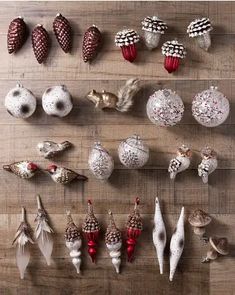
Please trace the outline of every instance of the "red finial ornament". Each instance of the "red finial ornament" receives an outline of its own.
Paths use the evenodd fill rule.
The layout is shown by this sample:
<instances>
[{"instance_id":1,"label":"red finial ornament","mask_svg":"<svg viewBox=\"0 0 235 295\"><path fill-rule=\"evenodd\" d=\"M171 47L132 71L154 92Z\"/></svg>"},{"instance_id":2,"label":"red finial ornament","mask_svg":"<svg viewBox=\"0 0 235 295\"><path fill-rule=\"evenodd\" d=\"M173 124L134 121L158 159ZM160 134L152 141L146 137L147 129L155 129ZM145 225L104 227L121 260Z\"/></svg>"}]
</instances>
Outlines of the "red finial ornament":
<instances>
[{"instance_id":1,"label":"red finial ornament","mask_svg":"<svg viewBox=\"0 0 235 295\"><path fill-rule=\"evenodd\" d=\"M142 219L141 219L139 211L138 206L140 202L139 198L136 198L133 212L129 215L127 223L127 242L126 240L127 246L127 250L128 262L132 262L134 257L135 245L136 247L137 240L141 233L143 228Z\"/></svg>"},{"instance_id":2,"label":"red finial ornament","mask_svg":"<svg viewBox=\"0 0 235 295\"><path fill-rule=\"evenodd\" d=\"M88 248L88 252L92 260L92 262L95 262L96 255L97 251L97 247L100 229L100 225L96 217L94 216L92 203L89 199L88 202L88 206L87 215L84 222L82 226L82 230L87 241Z\"/></svg>"}]
</instances>

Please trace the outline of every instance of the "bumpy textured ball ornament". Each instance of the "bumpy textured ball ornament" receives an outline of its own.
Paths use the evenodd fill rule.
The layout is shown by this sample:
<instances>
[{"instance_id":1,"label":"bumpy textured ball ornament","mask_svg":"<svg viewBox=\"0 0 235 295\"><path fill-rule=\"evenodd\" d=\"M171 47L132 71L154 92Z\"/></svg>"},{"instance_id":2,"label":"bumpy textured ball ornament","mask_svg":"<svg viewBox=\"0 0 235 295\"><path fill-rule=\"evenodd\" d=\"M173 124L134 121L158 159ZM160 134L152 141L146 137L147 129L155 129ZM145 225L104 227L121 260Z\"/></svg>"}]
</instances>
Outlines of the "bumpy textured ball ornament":
<instances>
[{"instance_id":1,"label":"bumpy textured ball ornament","mask_svg":"<svg viewBox=\"0 0 235 295\"><path fill-rule=\"evenodd\" d=\"M149 98L146 108L148 117L150 121L159 126L172 126L178 123L182 118L184 111L184 105L182 100L180 96L173 91L169 89L162 89L164 90L159 90L153 93Z\"/></svg>"},{"instance_id":2,"label":"bumpy textured ball ornament","mask_svg":"<svg viewBox=\"0 0 235 295\"><path fill-rule=\"evenodd\" d=\"M83 51L83 58L84 62L92 61L97 55L101 47L102 41L102 35L98 28L94 25L90 27L89 27L85 33L84 35L83 42L82 53Z\"/></svg>"},{"instance_id":3,"label":"bumpy textured ball ornament","mask_svg":"<svg viewBox=\"0 0 235 295\"><path fill-rule=\"evenodd\" d=\"M192 105L192 113L195 119L202 125L208 127L215 127L223 123L228 117L230 108L228 99L220 92L217 89L217 87L211 86L210 89L205 90L197 94L193 100Z\"/></svg>"},{"instance_id":4,"label":"bumpy textured ball ornament","mask_svg":"<svg viewBox=\"0 0 235 295\"><path fill-rule=\"evenodd\" d=\"M22 17L21 18L20 16L11 21L11 22L9 26L7 38L7 45L9 54L17 52L23 45L25 42L27 38L28 33L27 31L27 27Z\"/></svg>"},{"instance_id":5,"label":"bumpy textured ball ornament","mask_svg":"<svg viewBox=\"0 0 235 295\"><path fill-rule=\"evenodd\" d=\"M49 52L49 36L47 32L43 26L39 24L39 25L36 26L32 32L32 45L35 56L39 64L45 62Z\"/></svg>"},{"instance_id":6,"label":"bumpy textured ball ornament","mask_svg":"<svg viewBox=\"0 0 235 295\"><path fill-rule=\"evenodd\" d=\"M176 40L172 40L174 41L168 41L163 44L162 49L162 53L165 57L164 66L168 73L171 73L177 70L179 66L180 62L180 58L181 59L185 58L186 54L186 50L184 46Z\"/></svg>"},{"instance_id":7,"label":"bumpy textured ball ornament","mask_svg":"<svg viewBox=\"0 0 235 295\"><path fill-rule=\"evenodd\" d=\"M21 84L17 84L15 88L11 89L8 93L5 98L5 106L9 114L17 118L22 118L24 119L29 117L35 112L36 106L36 99L32 92L25 88Z\"/></svg>"},{"instance_id":8,"label":"bumpy textured ball ornament","mask_svg":"<svg viewBox=\"0 0 235 295\"><path fill-rule=\"evenodd\" d=\"M53 27L54 33L59 44L63 51L66 53L70 52L72 48L72 30L71 26L69 22L64 16L59 13L59 14L56 15L56 17L53 22Z\"/></svg>"},{"instance_id":9,"label":"bumpy textured ball ornament","mask_svg":"<svg viewBox=\"0 0 235 295\"><path fill-rule=\"evenodd\" d=\"M149 158L149 149L147 145L142 141L138 135L133 135L120 143L118 150L118 152L119 158L122 164L128 168L132 169L136 169L140 168L146 164Z\"/></svg>"}]
</instances>

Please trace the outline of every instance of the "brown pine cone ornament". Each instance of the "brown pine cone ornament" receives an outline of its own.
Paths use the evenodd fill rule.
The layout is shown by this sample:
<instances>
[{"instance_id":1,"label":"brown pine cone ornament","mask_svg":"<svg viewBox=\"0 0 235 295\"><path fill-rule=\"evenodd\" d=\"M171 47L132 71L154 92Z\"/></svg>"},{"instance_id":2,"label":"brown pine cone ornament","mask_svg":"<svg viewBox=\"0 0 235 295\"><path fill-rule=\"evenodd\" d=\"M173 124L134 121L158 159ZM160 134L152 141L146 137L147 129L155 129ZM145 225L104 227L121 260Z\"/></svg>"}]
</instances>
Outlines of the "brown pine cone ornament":
<instances>
[{"instance_id":1,"label":"brown pine cone ornament","mask_svg":"<svg viewBox=\"0 0 235 295\"><path fill-rule=\"evenodd\" d=\"M39 64L44 63L48 55L49 51L49 36L47 32L43 26L39 24L39 25L36 26L32 32L32 45L35 56Z\"/></svg>"},{"instance_id":2,"label":"brown pine cone ornament","mask_svg":"<svg viewBox=\"0 0 235 295\"><path fill-rule=\"evenodd\" d=\"M10 55L11 54L17 52L23 45L25 42L27 38L27 27L22 17L21 18L20 16L11 21L11 22L9 26L7 40L8 51Z\"/></svg>"},{"instance_id":3,"label":"brown pine cone ornament","mask_svg":"<svg viewBox=\"0 0 235 295\"><path fill-rule=\"evenodd\" d=\"M53 22L53 27L54 33L60 46L65 53L67 53L71 51L72 47L72 30L71 26L69 22L64 16L59 13L59 14L56 15L56 17Z\"/></svg>"},{"instance_id":4,"label":"brown pine cone ornament","mask_svg":"<svg viewBox=\"0 0 235 295\"><path fill-rule=\"evenodd\" d=\"M83 54L83 58L84 62L92 61L97 55L100 49L102 41L102 37L101 33L98 28L94 25L90 27L89 27L85 33L84 35L83 44L83 49L82 47Z\"/></svg>"}]
</instances>

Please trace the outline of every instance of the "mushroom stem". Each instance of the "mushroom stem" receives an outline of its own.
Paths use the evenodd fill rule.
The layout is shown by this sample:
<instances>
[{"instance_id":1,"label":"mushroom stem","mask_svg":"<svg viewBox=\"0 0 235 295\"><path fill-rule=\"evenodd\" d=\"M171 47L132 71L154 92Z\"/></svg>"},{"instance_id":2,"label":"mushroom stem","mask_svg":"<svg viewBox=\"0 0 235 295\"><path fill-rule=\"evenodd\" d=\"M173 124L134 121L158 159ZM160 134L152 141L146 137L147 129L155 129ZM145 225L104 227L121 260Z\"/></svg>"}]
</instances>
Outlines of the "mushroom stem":
<instances>
[{"instance_id":1,"label":"mushroom stem","mask_svg":"<svg viewBox=\"0 0 235 295\"><path fill-rule=\"evenodd\" d=\"M205 227L194 227L194 232L196 235L203 236L205 233Z\"/></svg>"},{"instance_id":2,"label":"mushroom stem","mask_svg":"<svg viewBox=\"0 0 235 295\"><path fill-rule=\"evenodd\" d=\"M218 257L218 253L211 247L207 252L207 256L202 260L202 263L209 262L211 261L209 260L214 260Z\"/></svg>"}]
</instances>

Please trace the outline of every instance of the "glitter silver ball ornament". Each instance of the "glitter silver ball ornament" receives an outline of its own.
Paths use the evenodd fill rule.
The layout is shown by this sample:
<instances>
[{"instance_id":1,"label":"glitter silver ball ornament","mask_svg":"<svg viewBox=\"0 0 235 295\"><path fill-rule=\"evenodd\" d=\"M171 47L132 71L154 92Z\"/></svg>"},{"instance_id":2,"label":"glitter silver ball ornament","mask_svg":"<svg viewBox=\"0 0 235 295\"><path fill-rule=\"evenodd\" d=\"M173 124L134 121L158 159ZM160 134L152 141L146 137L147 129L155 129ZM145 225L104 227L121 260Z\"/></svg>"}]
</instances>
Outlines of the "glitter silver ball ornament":
<instances>
[{"instance_id":1,"label":"glitter silver ball ornament","mask_svg":"<svg viewBox=\"0 0 235 295\"><path fill-rule=\"evenodd\" d=\"M120 143L118 150L118 152L119 158L122 164L128 168L132 169L136 169L140 168L146 164L149 158L149 149L147 145L142 141L138 135L133 135Z\"/></svg>"},{"instance_id":2,"label":"glitter silver ball ornament","mask_svg":"<svg viewBox=\"0 0 235 295\"><path fill-rule=\"evenodd\" d=\"M182 118L184 111L184 105L182 100L180 96L173 91L169 89L162 89L164 90L159 90L155 92L150 96L148 101L146 107L147 114L150 121L159 126L165 126L163 127L172 126L178 123Z\"/></svg>"},{"instance_id":3,"label":"glitter silver ball ornament","mask_svg":"<svg viewBox=\"0 0 235 295\"><path fill-rule=\"evenodd\" d=\"M224 122L228 118L230 108L228 99L220 92L217 89L217 87L211 86L210 89L205 90L197 94L193 100L192 105L192 113L197 122L204 126L209 127L214 127L218 126Z\"/></svg>"}]
</instances>

